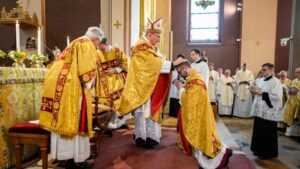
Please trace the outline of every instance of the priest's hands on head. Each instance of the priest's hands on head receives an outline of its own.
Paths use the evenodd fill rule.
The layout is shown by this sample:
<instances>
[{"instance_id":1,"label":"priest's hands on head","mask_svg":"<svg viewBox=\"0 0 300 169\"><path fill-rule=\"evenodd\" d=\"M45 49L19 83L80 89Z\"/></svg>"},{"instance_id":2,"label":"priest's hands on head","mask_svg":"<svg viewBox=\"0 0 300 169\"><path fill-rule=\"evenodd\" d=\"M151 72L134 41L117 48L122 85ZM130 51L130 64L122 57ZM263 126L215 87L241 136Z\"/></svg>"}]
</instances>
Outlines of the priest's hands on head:
<instances>
[{"instance_id":1,"label":"priest's hands on head","mask_svg":"<svg viewBox=\"0 0 300 169\"><path fill-rule=\"evenodd\" d=\"M116 69L114 68L109 68L106 70L104 70L105 73L109 75L115 74L116 73Z\"/></svg>"},{"instance_id":2,"label":"priest's hands on head","mask_svg":"<svg viewBox=\"0 0 300 169\"><path fill-rule=\"evenodd\" d=\"M173 60L173 65L176 66L184 62L189 61L186 59L184 59L180 57L179 58L174 61Z\"/></svg>"}]
</instances>

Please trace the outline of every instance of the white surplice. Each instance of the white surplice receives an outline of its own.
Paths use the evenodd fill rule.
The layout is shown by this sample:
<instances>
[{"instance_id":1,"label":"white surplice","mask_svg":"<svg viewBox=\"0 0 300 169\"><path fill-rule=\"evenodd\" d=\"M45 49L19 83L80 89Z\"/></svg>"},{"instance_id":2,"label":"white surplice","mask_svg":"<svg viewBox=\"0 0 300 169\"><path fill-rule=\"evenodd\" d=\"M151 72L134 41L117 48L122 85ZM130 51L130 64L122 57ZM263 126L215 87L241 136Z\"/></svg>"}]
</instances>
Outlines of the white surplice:
<instances>
[{"instance_id":1,"label":"white surplice","mask_svg":"<svg viewBox=\"0 0 300 169\"><path fill-rule=\"evenodd\" d=\"M221 115L231 115L233 103L233 99L234 95L232 86L228 86L227 83L232 83L232 85L234 85L234 81L232 77L228 76L230 77L224 77L220 79L217 85L216 90L216 94L221 96L218 97L218 113Z\"/></svg>"},{"instance_id":2,"label":"white surplice","mask_svg":"<svg viewBox=\"0 0 300 169\"><path fill-rule=\"evenodd\" d=\"M254 77L251 71L247 70L245 71L241 70L237 72L235 77L235 81L237 85L237 92L235 96L236 96L234 104L234 111L233 115L237 116L238 117L251 117L251 110L253 98L251 93L249 89L250 85L253 83L254 79ZM249 85L243 84L238 84L243 81L245 81L249 82Z\"/></svg>"},{"instance_id":3,"label":"white surplice","mask_svg":"<svg viewBox=\"0 0 300 169\"><path fill-rule=\"evenodd\" d=\"M135 117L135 138L141 138L144 140L146 140L146 138L150 138L158 142L160 142L160 139L162 135L161 132L161 124L156 122L152 120L151 115L151 98L149 98L143 105L136 110L135 111L134 115ZM169 74L171 69L171 63L172 62L164 60L163 65L160 71L162 75L163 74Z\"/></svg>"}]
</instances>

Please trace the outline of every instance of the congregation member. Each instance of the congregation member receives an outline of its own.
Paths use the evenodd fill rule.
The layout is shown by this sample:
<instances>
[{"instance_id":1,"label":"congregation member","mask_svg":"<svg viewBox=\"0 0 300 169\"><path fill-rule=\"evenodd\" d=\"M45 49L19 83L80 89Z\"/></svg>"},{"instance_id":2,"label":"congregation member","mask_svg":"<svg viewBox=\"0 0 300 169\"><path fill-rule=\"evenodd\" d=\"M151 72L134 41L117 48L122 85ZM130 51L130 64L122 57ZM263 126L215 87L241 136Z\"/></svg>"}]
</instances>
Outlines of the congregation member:
<instances>
[{"instance_id":1,"label":"congregation member","mask_svg":"<svg viewBox=\"0 0 300 169\"><path fill-rule=\"evenodd\" d=\"M283 91L282 100L282 107L284 107L289 96L288 93L288 89L290 86L292 82L290 79L288 79L287 71L281 70L278 74L279 79L282 86ZM286 129L286 124L282 121L284 120L280 121L279 121L277 125L278 129Z\"/></svg>"},{"instance_id":2,"label":"congregation member","mask_svg":"<svg viewBox=\"0 0 300 169\"><path fill-rule=\"evenodd\" d=\"M235 76L236 88L237 89L236 92L235 98L233 115L239 117L243 117L243 118L247 117L251 117L250 111L251 113L252 99L252 95L249 89L254 80L254 78L253 74L249 69L248 71L247 65L248 64L244 63L241 70L238 71Z\"/></svg>"},{"instance_id":3,"label":"congregation member","mask_svg":"<svg viewBox=\"0 0 300 169\"><path fill-rule=\"evenodd\" d=\"M228 69L226 69L225 72L225 76L221 78L217 84L216 88L216 92L218 103L218 111L219 115L232 115L232 110L234 95L234 81L232 77L231 76L231 71Z\"/></svg>"},{"instance_id":4,"label":"congregation member","mask_svg":"<svg viewBox=\"0 0 300 169\"><path fill-rule=\"evenodd\" d=\"M214 70L214 65L215 64L211 63L209 65L209 76L208 91L210 100L213 110L215 117L217 117L217 108L216 93L216 89L218 72Z\"/></svg>"},{"instance_id":5,"label":"congregation member","mask_svg":"<svg viewBox=\"0 0 300 169\"><path fill-rule=\"evenodd\" d=\"M300 135L300 67L295 70L295 75L296 77L292 82L288 89L289 98L288 99L285 105L284 110L284 115L283 117L284 121L288 126L286 130L286 135L289 136L294 136L299 137Z\"/></svg>"},{"instance_id":6,"label":"congregation member","mask_svg":"<svg viewBox=\"0 0 300 169\"><path fill-rule=\"evenodd\" d=\"M196 70L197 72L201 74L205 81L206 86L208 86L209 76L209 71L208 66L205 59L201 57L201 53L199 49L192 49L190 53L190 56L193 61L192 66L192 68Z\"/></svg>"},{"instance_id":7,"label":"congregation member","mask_svg":"<svg viewBox=\"0 0 300 169\"><path fill-rule=\"evenodd\" d=\"M270 159L278 156L278 146L277 127L277 123L282 117L282 88L279 80L273 76L274 65L270 63L266 63L261 66L262 78L263 80L255 87L250 88L251 91L255 96L252 107L251 112L255 118L254 121L252 137L251 145L251 149L254 155L262 159Z\"/></svg>"},{"instance_id":8,"label":"congregation member","mask_svg":"<svg viewBox=\"0 0 300 169\"><path fill-rule=\"evenodd\" d=\"M180 105L179 102L179 92L175 84L176 84L177 81L184 83L184 80L179 76L177 71L175 70L173 70L172 73L172 79L170 89L170 98L169 115L170 117L174 117L177 118L178 113ZM176 59L181 58L186 58L183 55L179 54Z\"/></svg>"}]
</instances>

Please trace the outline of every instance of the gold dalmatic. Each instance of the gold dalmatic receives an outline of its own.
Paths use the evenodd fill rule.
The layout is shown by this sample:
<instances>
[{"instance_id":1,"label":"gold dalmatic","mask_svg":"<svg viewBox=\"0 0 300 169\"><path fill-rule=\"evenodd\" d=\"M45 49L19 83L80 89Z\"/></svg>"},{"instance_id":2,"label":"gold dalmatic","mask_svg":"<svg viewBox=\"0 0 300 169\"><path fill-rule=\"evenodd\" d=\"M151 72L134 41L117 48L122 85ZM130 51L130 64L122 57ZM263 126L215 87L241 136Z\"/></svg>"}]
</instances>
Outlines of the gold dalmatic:
<instances>
[{"instance_id":1,"label":"gold dalmatic","mask_svg":"<svg viewBox=\"0 0 300 169\"><path fill-rule=\"evenodd\" d=\"M181 122L180 126L182 127L183 131L184 137L191 146L201 151L205 155L213 158L220 152L221 148L221 143L217 132L216 125L213 112L210 103L210 101L205 83L202 77L193 69L186 82L185 87L185 92L183 92L181 99L181 110L179 120Z\"/></svg>"},{"instance_id":2,"label":"gold dalmatic","mask_svg":"<svg viewBox=\"0 0 300 169\"><path fill-rule=\"evenodd\" d=\"M96 95L101 97L100 99L100 103L105 105L107 106L111 106L110 103L110 99L112 99L113 105L112 105L114 110L119 107L120 103L120 99L125 83L126 74L128 69L127 62L127 57L119 48L113 47L107 52L105 52L97 51L98 57L100 61L96 77ZM121 73L117 73L110 75L106 74L105 71L106 70L110 68L116 69L114 68L118 67L122 69Z\"/></svg>"},{"instance_id":3,"label":"gold dalmatic","mask_svg":"<svg viewBox=\"0 0 300 169\"><path fill-rule=\"evenodd\" d=\"M122 96L121 97L121 101L119 109L119 116L123 116L133 111L145 103L151 96L153 92L157 82L159 78L160 72L163 62L162 58L155 52L155 48L151 45L149 41L148 41L143 38L142 37L132 49L132 54L129 67L126 81Z\"/></svg>"},{"instance_id":4,"label":"gold dalmatic","mask_svg":"<svg viewBox=\"0 0 300 169\"><path fill-rule=\"evenodd\" d=\"M82 37L73 41L63 52L48 71L45 78L44 89L40 114L40 126L45 129L59 134L66 137L72 137L78 134L82 134L92 136L92 113L91 90L85 87L87 82L89 82L94 78L96 69L97 55L95 47L92 41L86 37ZM80 113L80 116L83 108L86 114L86 124L82 124L87 126L87 131L79 131L80 123L82 119L78 118ZM85 107L81 107L81 101L86 99L84 103Z\"/></svg>"},{"instance_id":5,"label":"gold dalmatic","mask_svg":"<svg viewBox=\"0 0 300 169\"><path fill-rule=\"evenodd\" d=\"M300 119L300 98L295 95L290 95L289 99L288 99L284 108L284 122L288 124L289 125L294 124L294 120L297 116L298 119ZM298 93L300 89L300 80L298 79L294 79L291 85L290 84L290 88L293 87L298 89Z\"/></svg>"},{"instance_id":6,"label":"gold dalmatic","mask_svg":"<svg viewBox=\"0 0 300 169\"><path fill-rule=\"evenodd\" d=\"M280 82L283 88L283 93L282 100L283 108L288 98L288 94L287 91L289 86L291 85L292 81L290 79L286 78L285 80L280 80Z\"/></svg>"}]
</instances>

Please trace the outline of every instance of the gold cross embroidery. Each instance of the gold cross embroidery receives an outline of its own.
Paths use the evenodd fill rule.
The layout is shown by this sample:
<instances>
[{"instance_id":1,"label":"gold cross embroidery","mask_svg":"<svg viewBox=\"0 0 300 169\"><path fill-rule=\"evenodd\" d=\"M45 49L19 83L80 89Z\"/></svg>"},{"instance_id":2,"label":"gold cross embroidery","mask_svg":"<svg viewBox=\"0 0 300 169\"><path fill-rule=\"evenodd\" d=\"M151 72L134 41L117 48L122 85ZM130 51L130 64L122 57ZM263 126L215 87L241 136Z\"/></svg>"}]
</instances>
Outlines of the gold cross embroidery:
<instances>
[{"instance_id":1,"label":"gold cross embroidery","mask_svg":"<svg viewBox=\"0 0 300 169\"><path fill-rule=\"evenodd\" d=\"M118 30L121 25L122 25L118 19L115 24L114 22L114 27L115 25Z\"/></svg>"},{"instance_id":2,"label":"gold cross embroidery","mask_svg":"<svg viewBox=\"0 0 300 169\"><path fill-rule=\"evenodd\" d=\"M257 40L255 43L257 47L261 44L261 42Z\"/></svg>"}]
</instances>

